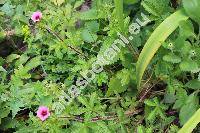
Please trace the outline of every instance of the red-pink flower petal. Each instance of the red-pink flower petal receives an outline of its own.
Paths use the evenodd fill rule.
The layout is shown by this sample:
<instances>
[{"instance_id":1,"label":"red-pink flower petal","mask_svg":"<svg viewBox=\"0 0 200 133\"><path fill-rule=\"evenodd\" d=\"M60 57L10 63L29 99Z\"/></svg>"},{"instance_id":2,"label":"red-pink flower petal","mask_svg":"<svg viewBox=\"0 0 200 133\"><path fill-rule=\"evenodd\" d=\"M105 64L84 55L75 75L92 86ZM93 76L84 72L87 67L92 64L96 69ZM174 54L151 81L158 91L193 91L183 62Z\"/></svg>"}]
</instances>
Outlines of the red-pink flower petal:
<instances>
[{"instance_id":1,"label":"red-pink flower petal","mask_svg":"<svg viewBox=\"0 0 200 133\"><path fill-rule=\"evenodd\" d=\"M47 119L50 115L50 113L48 107L42 106L40 106L37 111L37 117L41 119L43 121Z\"/></svg>"},{"instance_id":2,"label":"red-pink flower petal","mask_svg":"<svg viewBox=\"0 0 200 133\"><path fill-rule=\"evenodd\" d=\"M40 21L42 17L42 13L38 11L36 13L35 11L32 15L31 19L35 22L39 22Z\"/></svg>"}]
</instances>

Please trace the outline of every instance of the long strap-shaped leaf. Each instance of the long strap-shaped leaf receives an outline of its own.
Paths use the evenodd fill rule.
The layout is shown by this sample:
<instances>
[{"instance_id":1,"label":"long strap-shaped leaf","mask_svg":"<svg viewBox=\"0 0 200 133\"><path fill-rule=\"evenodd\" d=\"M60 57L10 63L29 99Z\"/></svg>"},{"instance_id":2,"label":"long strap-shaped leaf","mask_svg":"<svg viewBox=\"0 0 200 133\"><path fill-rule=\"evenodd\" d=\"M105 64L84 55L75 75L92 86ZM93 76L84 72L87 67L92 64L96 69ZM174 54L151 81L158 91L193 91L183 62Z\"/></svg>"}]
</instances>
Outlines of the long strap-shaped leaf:
<instances>
[{"instance_id":1,"label":"long strap-shaped leaf","mask_svg":"<svg viewBox=\"0 0 200 133\"><path fill-rule=\"evenodd\" d=\"M178 133L191 133L193 130L197 125L200 121L200 107L196 112L184 125L180 130Z\"/></svg>"},{"instance_id":2,"label":"long strap-shaped leaf","mask_svg":"<svg viewBox=\"0 0 200 133\"><path fill-rule=\"evenodd\" d=\"M141 53L137 62L136 70L137 80L138 89L140 90L140 86L141 80L143 76L145 70L151 60L158 49L161 45L175 29L179 26L179 22L183 20L186 20L190 17L188 17L183 9L177 11L164 20L155 30L150 37L146 43Z\"/></svg>"}]
</instances>

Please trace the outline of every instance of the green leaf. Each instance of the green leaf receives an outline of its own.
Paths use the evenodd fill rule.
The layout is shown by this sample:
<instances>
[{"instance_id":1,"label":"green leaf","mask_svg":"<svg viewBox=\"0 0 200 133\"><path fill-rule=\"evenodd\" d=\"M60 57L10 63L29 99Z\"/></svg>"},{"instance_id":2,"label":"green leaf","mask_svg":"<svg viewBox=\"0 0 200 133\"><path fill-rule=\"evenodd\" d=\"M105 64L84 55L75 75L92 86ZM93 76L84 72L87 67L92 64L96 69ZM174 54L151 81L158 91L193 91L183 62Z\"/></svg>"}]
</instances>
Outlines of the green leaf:
<instances>
[{"instance_id":1,"label":"green leaf","mask_svg":"<svg viewBox=\"0 0 200 133\"><path fill-rule=\"evenodd\" d=\"M171 94L167 94L169 93L165 94L164 98L164 102L167 103L174 103L176 99L175 95Z\"/></svg>"},{"instance_id":2,"label":"green leaf","mask_svg":"<svg viewBox=\"0 0 200 133\"><path fill-rule=\"evenodd\" d=\"M25 69L28 71L32 69L37 67L37 66L41 65L42 61L41 63L41 58L42 57L38 56L34 58L33 58L25 65Z\"/></svg>"},{"instance_id":3,"label":"green leaf","mask_svg":"<svg viewBox=\"0 0 200 133\"><path fill-rule=\"evenodd\" d=\"M85 41L89 43L95 42L97 39L97 35L96 34L91 32L87 29L84 29L81 34L82 37L84 41Z\"/></svg>"},{"instance_id":4,"label":"green leaf","mask_svg":"<svg viewBox=\"0 0 200 133\"><path fill-rule=\"evenodd\" d=\"M184 37L196 36L194 34L194 29L193 25L191 21L187 20L188 21L184 21L180 22L180 27L179 25L180 31L180 35Z\"/></svg>"},{"instance_id":5,"label":"green leaf","mask_svg":"<svg viewBox=\"0 0 200 133\"><path fill-rule=\"evenodd\" d=\"M140 124L137 128L137 133L145 133L145 128L141 125Z\"/></svg>"},{"instance_id":6,"label":"green leaf","mask_svg":"<svg viewBox=\"0 0 200 133\"><path fill-rule=\"evenodd\" d=\"M197 90L198 89L200 89L200 81L196 79L192 80L191 80L185 84L185 88L186 87Z\"/></svg>"},{"instance_id":7,"label":"green leaf","mask_svg":"<svg viewBox=\"0 0 200 133\"><path fill-rule=\"evenodd\" d=\"M148 100L148 99L144 101L145 104L149 106L154 107L156 106L156 102L155 104L152 100Z\"/></svg>"},{"instance_id":8,"label":"green leaf","mask_svg":"<svg viewBox=\"0 0 200 133\"><path fill-rule=\"evenodd\" d=\"M14 14L14 8L13 10L14 6L10 5L8 2L4 4L0 9L2 11L6 14L6 15L11 16Z\"/></svg>"},{"instance_id":9,"label":"green leaf","mask_svg":"<svg viewBox=\"0 0 200 133\"><path fill-rule=\"evenodd\" d=\"M122 86L127 85L128 85L128 84L130 81L131 76L132 76L130 71L127 69L123 69L119 72L118 72L116 76L121 79L121 82Z\"/></svg>"},{"instance_id":10,"label":"green leaf","mask_svg":"<svg viewBox=\"0 0 200 133\"><path fill-rule=\"evenodd\" d=\"M0 108L0 118L4 118L8 116L10 112L9 108L8 108L2 107L4 108ZM1 121L0 123L1 125Z\"/></svg>"},{"instance_id":11,"label":"green leaf","mask_svg":"<svg viewBox=\"0 0 200 133\"><path fill-rule=\"evenodd\" d=\"M198 107L199 103L198 102L198 98L194 93L190 95L187 100L185 105L181 108L179 116L181 125L185 124L189 119L196 111Z\"/></svg>"},{"instance_id":12,"label":"green leaf","mask_svg":"<svg viewBox=\"0 0 200 133\"><path fill-rule=\"evenodd\" d=\"M198 68L199 70L197 62L190 60L186 60L188 61L184 61L180 63L180 69L183 71L194 72L198 72Z\"/></svg>"},{"instance_id":13,"label":"green leaf","mask_svg":"<svg viewBox=\"0 0 200 133\"><path fill-rule=\"evenodd\" d=\"M1 66L0 67L0 72L6 72L4 73L8 72Z\"/></svg>"},{"instance_id":14,"label":"green leaf","mask_svg":"<svg viewBox=\"0 0 200 133\"><path fill-rule=\"evenodd\" d=\"M14 101L13 101L10 106L10 107L12 111L12 118L14 118L17 113L17 112L21 110L21 109L19 108L24 107L24 103L18 100Z\"/></svg>"},{"instance_id":15,"label":"green leaf","mask_svg":"<svg viewBox=\"0 0 200 133\"><path fill-rule=\"evenodd\" d=\"M175 29L179 26L179 22L189 19L187 18L189 17L185 14L184 10L181 10L177 11L173 14L167 18L157 27L148 40L145 45L139 57L136 68L137 81L138 89L140 89L140 86L141 80L143 76L145 70L147 66L153 57L154 55L162 44Z\"/></svg>"},{"instance_id":16,"label":"green leaf","mask_svg":"<svg viewBox=\"0 0 200 133\"><path fill-rule=\"evenodd\" d=\"M16 59L20 58L20 55L14 54L9 55L6 59L6 62L9 63Z\"/></svg>"},{"instance_id":17,"label":"green leaf","mask_svg":"<svg viewBox=\"0 0 200 133\"><path fill-rule=\"evenodd\" d=\"M174 54L171 53L166 55L163 57L163 60L168 62L175 63L180 63L181 62L181 58L177 56Z\"/></svg>"},{"instance_id":18,"label":"green leaf","mask_svg":"<svg viewBox=\"0 0 200 133\"><path fill-rule=\"evenodd\" d=\"M98 14L97 10L93 9L83 12L80 13L79 16L81 20L93 20L101 18L100 17Z\"/></svg>"},{"instance_id":19,"label":"green leaf","mask_svg":"<svg viewBox=\"0 0 200 133\"><path fill-rule=\"evenodd\" d=\"M76 1L75 5L74 3L74 8L78 8L80 6L84 3L84 0L79 0L81 1Z\"/></svg>"},{"instance_id":20,"label":"green leaf","mask_svg":"<svg viewBox=\"0 0 200 133\"><path fill-rule=\"evenodd\" d=\"M122 83L122 80L121 79L115 76L114 76L110 79L109 86L107 93L107 96L109 96L116 93L122 93L123 92L127 89L127 85L122 85L121 81Z\"/></svg>"},{"instance_id":21,"label":"green leaf","mask_svg":"<svg viewBox=\"0 0 200 133\"><path fill-rule=\"evenodd\" d=\"M198 0L183 0L182 3L183 1L183 6L187 14L194 20L200 24L200 7L199 9L200 5L200 1Z\"/></svg>"},{"instance_id":22,"label":"green leaf","mask_svg":"<svg viewBox=\"0 0 200 133\"><path fill-rule=\"evenodd\" d=\"M183 41L183 43L180 39L179 43L176 43L177 48L180 48L181 52L183 56L187 56L188 54L192 49L192 48L191 44L187 41Z\"/></svg>"},{"instance_id":23,"label":"green leaf","mask_svg":"<svg viewBox=\"0 0 200 133\"><path fill-rule=\"evenodd\" d=\"M22 54L24 55L21 55L19 60L16 61L15 66L18 66L23 64L27 62L30 57L29 58L26 54Z\"/></svg>"},{"instance_id":24,"label":"green leaf","mask_svg":"<svg viewBox=\"0 0 200 133\"><path fill-rule=\"evenodd\" d=\"M90 106L88 100L84 97L78 97L79 102L80 102L87 107L89 107Z\"/></svg>"},{"instance_id":25,"label":"green leaf","mask_svg":"<svg viewBox=\"0 0 200 133\"><path fill-rule=\"evenodd\" d=\"M166 62L158 62L155 67L155 75L160 78L163 79L163 78L167 78L173 69L172 64L170 64Z\"/></svg>"},{"instance_id":26,"label":"green leaf","mask_svg":"<svg viewBox=\"0 0 200 133\"><path fill-rule=\"evenodd\" d=\"M98 22L96 21L89 21L91 22L87 22L86 25L87 29L92 32L98 32L99 30L99 26L100 26Z\"/></svg>"},{"instance_id":27,"label":"green leaf","mask_svg":"<svg viewBox=\"0 0 200 133\"><path fill-rule=\"evenodd\" d=\"M179 89L176 95L177 99L173 107L173 109L180 109L185 103L188 97L186 90L182 89Z\"/></svg>"},{"instance_id":28,"label":"green leaf","mask_svg":"<svg viewBox=\"0 0 200 133\"><path fill-rule=\"evenodd\" d=\"M141 3L145 10L154 15L155 16L161 16L164 12L168 10L168 8L169 0L143 0L142 3Z\"/></svg>"},{"instance_id":29,"label":"green leaf","mask_svg":"<svg viewBox=\"0 0 200 133\"><path fill-rule=\"evenodd\" d=\"M28 79L32 76L29 74L28 75L28 70L26 69L21 65L20 64L19 69L15 69L15 75L19 78L24 79Z\"/></svg>"},{"instance_id":30,"label":"green leaf","mask_svg":"<svg viewBox=\"0 0 200 133\"><path fill-rule=\"evenodd\" d=\"M178 133L192 133L193 130L197 125L200 121L200 107L194 114L194 116L193 114L191 118L190 116L190 118L179 131Z\"/></svg>"},{"instance_id":31,"label":"green leaf","mask_svg":"<svg viewBox=\"0 0 200 133\"><path fill-rule=\"evenodd\" d=\"M55 5L59 6L65 2L65 0L51 0Z\"/></svg>"}]
</instances>

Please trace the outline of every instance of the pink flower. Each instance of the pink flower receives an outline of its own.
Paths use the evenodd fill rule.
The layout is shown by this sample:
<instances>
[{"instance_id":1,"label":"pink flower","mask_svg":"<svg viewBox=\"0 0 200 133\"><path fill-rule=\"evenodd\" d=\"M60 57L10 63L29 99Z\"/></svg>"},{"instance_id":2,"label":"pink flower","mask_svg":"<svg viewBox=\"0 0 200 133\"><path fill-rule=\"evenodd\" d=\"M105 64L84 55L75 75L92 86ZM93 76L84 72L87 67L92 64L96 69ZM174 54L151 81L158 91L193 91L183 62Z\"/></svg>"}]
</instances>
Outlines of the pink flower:
<instances>
[{"instance_id":1,"label":"pink flower","mask_svg":"<svg viewBox=\"0 0 200 133\"><path fill-rule=\"evenodd\" d=\"M41 105L38 109L37 113L37 117L38 117L43 121L47 119L50 115L50 113L48 107L42 106Z\"/></svg>"},{"instance_id":2,"label":"pink flower","mask_svg":"<svg viewBox=\"0 0 200 133\"><path fill-rule=\"evenodd\" d=\"M35 11L32 15L31 19L35 22L39 22L40 21L42 17L42 13L38 11L36 13Z\"/></svg>"}]
</instances>

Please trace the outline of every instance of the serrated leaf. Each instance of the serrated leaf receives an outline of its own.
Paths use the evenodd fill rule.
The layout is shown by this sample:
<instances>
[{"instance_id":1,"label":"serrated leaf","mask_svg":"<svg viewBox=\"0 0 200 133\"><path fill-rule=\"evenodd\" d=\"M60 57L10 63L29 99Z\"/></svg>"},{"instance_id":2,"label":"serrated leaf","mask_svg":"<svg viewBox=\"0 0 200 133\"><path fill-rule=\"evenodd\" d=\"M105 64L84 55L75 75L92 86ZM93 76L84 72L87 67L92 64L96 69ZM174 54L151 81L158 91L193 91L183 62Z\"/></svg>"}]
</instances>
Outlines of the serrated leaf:
<instances>
[{"instance_id":1,"label":"serrated leaf","mask_svg":"<svg viewBox=\"0 0 200 133\"><path fill-rule=\"evenodd\" d=\"M79 102L80 102L87 107L89 107L89 103L87 99L84 97L78 97Z\"/></svg>"},{"instance_id":2,"label":"serrated leaf","mask_svg":"<svg viewBox=\"0 0 200 133\"><path fill-rule=\"evenodd\" d=\"M121 80L116 77L112 77L110 80L109 85L109 87L106 95L109 96L116 93L121 93L125 91L127 86L123 86L121 83Z\"/></svg>"},{"instance_id":3,"label":"serrated leaf","mask_svg":"<svg viewBox=\"0 0 200 133\"><path fill-rule=\"evenodd\" d=\"M185 124L189 119L196 111L198 107L198 99L197 97L194 93L190 95L187 100L185 105L181 108L179 116L181 125Z\"/></svg>"},{"instance_id":4,"label":"serrated leaf","mask_svg":"<svg viewBox=\"0 0 200 133\"><path fill-rule=\"evenodd\" d=\"M23 64L27 62L27 61L30 57L29 58L26 54L22 54L24 55L21 55L19 60L16 61L15 66L23 65Z\"/></svg>"},{"instance_id":5,"label":"serrated leaf","mask_svg":"<svg viewBox=\"0 0 200 133\"><path fill-rule=\"evenodd\" d=\"M14 6L12 4L11 6L8 2L4 4L0 9L2 11L6 14L6 15L11 16L14 14L14 8L13 10Z\"/></svg>"},{"instance_id":6,"label":"serrated leaf","mask_svg":"<svg viewBox=\"0 0 200 133\"><path fill-rule=\"evenodd\" d=\"M12 111L12 118L14 118L17 113L17 112L21 110L21 109L19 108L24 107L24 103L18 100L19 101L13 101L10 105L10 107Z\"/></svg>"},{"instance_id":7,"label":"serrated leaf","mask_svg":"<svg viewBox=\"0 0 200 133\"><path fill-rule=\"evenodd\" d=\"M32 58L25 66L25 69L28 71L32 69L37 67L37 66L41 65L42 61L41 63L41 57L37 56L39 57Z\"/></svg>"},{"instance_id":8,"label":"serrated leaf","mask_svg":"<svg viewBox=\"0 0 200 133\"><path fill-rule=\"evenodd\" d=\"M97 10L93 9L83 12L82 11L79 15L81 20L92 20L99 19L98 13Z\"/></svg>"},{"instance_id":9,"label":"serrated leaf","mask_svg":"<svg viewBox=\"0 0 200 133\"><path fill-rule=\"evenodd\" d=\"M200 89L200 81L196 79L192 80L191 80L185 84L185 88L186 87L197 90L198 89Z\"/></svg>"},{"instance_id":10,"label":"serrated leaf","mask_svg":"<svg viewBox=\"0 0 200 133\"><path fill-rule=\"evenodd\" d=\"M168 62L175 63L180 63L181 62L181 58L180 57L176 55L171 53L172 54L168 54L163 57L163 60Z\"/></svg>"},{"instance_id":11,"label":"serrated leaf","mask_svg":"<svg viewBox=\"0 0 200 133\"><path fill-rule=\"evenodd\" d=\"M142 3L141 3L145 10L146 10L150 13L156 16L161 16L164 11L168 10L168 6L167 5L169 4L169 0L143 0Z\"/></svg>"},{"instance_id":12,"label":"serrated leaf","mask_svg":"<svg viewBox=\"0 0 200 133\"><path fill-rule=\"evenodd\" d=\"M28 75L28 70L26 69L21 65L20 65L18 69L15 69L15 75L19 78L24 79L28 79L32 76L29 74Z\"/></svg>"},{"instance_id":13,"label":"serrated leaf","mask_svg":"<svg viewBox=\"0 0 200 133\"><path fill-rule=\"evenodd\" d=\"M197 71L199 69L198 66L197 62L190 60L186 60L188 61L184 61L180 63L180 68L182 71L186 71L190 72Z\"/></svg>"},{"instance_id":14,"label":"serrated leaf","mask_svg":"<svg viewBox=\"0 0 200 133\"><path fill-rule=\"evenodd\" d=\"M91 32L95 32L99 31L99 26L100 26L98 22L96 21L89 21L91 22L87 22L86 25L87 29Z\"/></svg>"},{"instance_id":15,"label":"serrated leaf","mask_svg":"<svg viewBox=\"0 0 200 133\"><path fill-rule=\"evenodd\" d=\"M81 34L82 37L84 41L88 42L89 43L95 42L97 39L97 35L94 33L93 33L87 29L84 29Z\"/></svg>"},{"instance_id":16,"label":"serrated leaf","mask_svg":"<svg viewBox=\"0 0 200 133\"><path fill-rule=\"evenodd\" d=\"M177 99L173 107L173 109L180 109L185 103L188 97L186 90L182 89L179 89L179 90L176 95Z\"/></svg>"},{"instance_id":17,"label":"serrated leaf","mask_svg":"<svg viewBox=\"0 0 200 133\"><path fill-rule=\"evenodd\" d=\"M121 79L121 82L122 86L127 85L128 85L129 81L130 83L131 74L130 76L131 72L127 69L123 69L119 72L118 72L116 76L120 79Z\"/></svg>"},{"instance_id":18,"label":"serrated leaf","mask_svg":"<svg viewBox=\"0 0 200 133\"><path fill-rule=\"evenodd\" d=\"M187 41L182 42L184 43L179 42L182 44L178 44L180 48L181 47L181 49L180 49L182 54L182 55L186 55L190 52L188 51L191 51L192 47L190 43ZM176 47L178 48L178 46Z\"/></svg>"},{"instance_id":19,"label":"serrated leaf","mask_svg":"<svg viewBox=\"0 0 200 133\"><path fill-rule=\"evenodd\" d=\"M16 54L12 54L10 55L6 58L6 62L10 63L11 62L16 59L20 58L20 55Z\"/></svg>"},{"instance_id":20,"label":"serrated leaf","mask_svg":"<svg viewBox=\"0 0 200 133\"><path fill-rule=\"evenodd\" d=\"M156 64L155 71L155 75L158 77L164 79L162 78L167 78L171 72L171 70L173 70L172 64L170 64L166 62L159 62Z\"/></svg>"}]
</instances>

